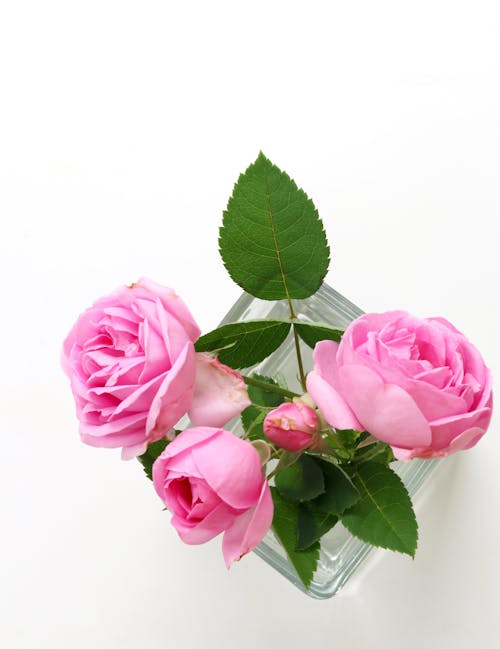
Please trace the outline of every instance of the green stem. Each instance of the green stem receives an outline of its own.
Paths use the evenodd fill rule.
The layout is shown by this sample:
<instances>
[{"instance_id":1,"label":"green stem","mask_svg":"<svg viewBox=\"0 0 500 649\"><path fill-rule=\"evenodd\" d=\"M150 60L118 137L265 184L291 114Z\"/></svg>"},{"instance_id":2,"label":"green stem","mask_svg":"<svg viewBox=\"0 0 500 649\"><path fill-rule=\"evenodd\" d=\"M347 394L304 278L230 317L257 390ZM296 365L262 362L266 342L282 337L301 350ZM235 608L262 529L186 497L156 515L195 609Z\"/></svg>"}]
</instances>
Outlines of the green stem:
<instances>
[{"instance_id":1,"label":"green stem","mask_svg":"<svg viewBox=\"0 0 500 649\"><path fill-rule=\"evenodd\" d=\"M305 374L301 355L300 346L298 335L294 327L293 326L293 331L295 346L298 365L301 386L305 393L307 391Z\"/></svg>"},{"instance_id":2,"label":"green stem","mask_svg":"<svg viewBox=\"0 0 500 649\"><path fill-rule=\"evenodd\" d=\"M293 324L292 325L293 332L296 354L299 372L300 381L302 388L305 393L307 390L306 385L306 381L302 358L300 348L300 344L298 335L295 328ZM287 294L287 300L289 308L291 320L296 320L297 317L294 311L292 302L289 296Z\"/></svg>"},{"instance_id":3,"label":"green stem","mask_svg":"<svg viewBox=\"0 0 500 649\"><path fill-rule=\"evenodd\" d=\"M246 384L252 386L257 387L265 391L279 394L283 396L291 398L299 396L297 393L291 391L274 384L259 380L252 377L247 376L243 376L243 379Z\"/></svg>"}]
</instances>

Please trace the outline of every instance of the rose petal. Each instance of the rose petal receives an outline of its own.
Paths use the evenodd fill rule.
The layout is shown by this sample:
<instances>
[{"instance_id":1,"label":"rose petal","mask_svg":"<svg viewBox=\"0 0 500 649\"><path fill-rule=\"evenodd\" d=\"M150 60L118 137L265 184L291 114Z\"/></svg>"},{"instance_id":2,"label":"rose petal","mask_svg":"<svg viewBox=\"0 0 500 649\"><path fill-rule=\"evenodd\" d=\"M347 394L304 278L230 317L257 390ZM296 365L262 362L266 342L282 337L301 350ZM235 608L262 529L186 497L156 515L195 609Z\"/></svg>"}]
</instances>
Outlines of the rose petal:
<instances>
[{"instance_id":1,"label":"rose petal","mask_svg":"<svg viewBox=\"0 0 500 649\"><path fill-rule=\"evenodd\" d=\"M339 348L339 343L332 341L324 340L326 341L321 341L316 344L313 351L313 360L315 372L325 379L329 384L338 389L339 385L337 356Z\"/></svg>"},{"instance_id":2,"label":"rose petal","mask_svg":"<svg viewBox=\"0 0 500 649\"><path fill-rule=\"evenodd\" d=\"M465 431L461 434L456 437L451 443L449 447L449 451L450 453L471 448L479 441L486 431L486 429L480 428L474 427L476 428L471 428Z\"/></svg>"},{"instance_id":3,"label":"rose petal","mask_svg":"<svg viewBox=\"0 0 500 649\"><path fill-rule=\"evenodd\" d=\"M492 387L493 380L491 371L487 367L486 370L483 389L481 397L476 407L478 408L488 407L492 407L493 404Z\"/></svg>"},{"instance_id":4,"label":"rose petal","mask_svg":"<svg viewBox=\"0 0 500 649\"><path fill-rule=\"evenodd\" d=\"M172 365L171 359L175 359L177 356L170 355L162 332L152 325L151 321L146 319L141 324L139 328L138 339L144 351L143 360L143 367L139 379L140 383L147 382L152 378L171 369ZM184 335L184 345L187 341L187 337Z\"/></svg>"},{"instance_id":5,"label":"rose petal","mask_svg":"<svg viewBox=\"0 0 500 649\"><path fill-rule=\"evenodd\" d=\"M182 299L171 289L163 286L148 278L142 277L134 284L134 288L138 291L144 290L147 297L151 293L156 294L160 299L164 308L179 322L188 334L193 343L197 340L201 332L191 313Z\"/></svg>"},{"instance_id":6,"label":"rose petal","mask_svg":"<svg viewBox=\"0 0 500 649\"><path fill-rule=\"evenodd\" d=\"M237 517L233 525L225 533L223 538L222 549L225 561L226 567L229 568L233 562L238 560L258 545L269 529L271 525L273 517L273 503L268 483L264 480L257 505L241 515Z\"/></svg>"},{"instance_id":7,"label":"rose petal","mask_svg":"<svg viewBox=\"0 0 500 649\"><path fill-rule=\"evenodd\" d=\"M350 365L339 368L343 393L352 409L356 414L363 428L382 441L402 447L427 446L431 440L431 433L428 423L412 398L399 386L391 384L384 384L381 378L370 369L363 366Z\"/></svg>"},{"instance_id":8,"label":"rose petal","mask_svg":"<svg viewBox=\"0 0 500 649\"><path fill-rule=\"evenodd\" d=\"M191 450L189 448L183 451L178 452L172 457L168 458L168 461L162 457L162 461L164 462L164 470L168 469L169 478L176 474L180 476L188 476L191 478L202 479L202 475L198 469L192 457ZM176 437L179 439L184 433L185 431Z\"/></svg>"},{"instance_id":9,"label":"rose petal","mask_svg":"<svg viewBox=\"0 0 500 649\"><path fill-rule=\"evenodd\" d=\"M425 381L412 380L406 389L407 392L415 402L427 421L431 421L446 416L459 415L467 412L467 405L464 399L444 390L438 388Z\"/></svg>"},{"instance_id":10,"label":"rose petal","mask_svg":"<svg viewBox=\"0 0 500 649\"><path fill-rule=\"evenodd\" d=\"M192 402L188 414L191 420L195 425L212 426L222 426L234 417L238 415L251 404L246 387L240 374L204 353L196 353L196 372L194 392Z\"/></svg>"},{"instance_id":11,"label":"rose petal","mask_svg":"<svg viewBox=\"0 0 500 649\"><path fill-rule=\"evenodd\" d=\"M438 449L444 448L451 444L454 438L460 436L465 431L471 428L481 428L484 432L488 428L492 414L492 400L491 398L489 406L469 413L448 417L433 421L430 423L432 434L432 444L433 448Z\"/></svg>"},{"instance_id":12,"label":"rose petal","mask_svg":"<svg viewBox=\"0 0 500 649\"><path fill-rule=\"evenodd\" d=\"M348 404L335 388L316 372L313 371L308 374L306 381L308 392L324 417L327 422L335 428L342 430L352 429L357 430L363 430L363 427Z\"/></svg>"},{"instance_id":13,"label":"rose petal","mask_svg":"<svg viewBox=\"0 0 500 649\"><path fill-rule=\"evenodd\" d=\"M429 459L444 457L456 452L469 449L477 443L486 431L480 428L470 428L459 435L446 447L438 449L431 447L411 449L404 449L392 447L395 458L401 461L408 461L414 458Z\"/></svg>"},{"instance_id":14,"label":"rose petal","mask_svg":"<svg viewBox=\"0 0 500 649\"><path fill-rule=\"evenodd\" d=\"M221 502L218 506L213 509L207 516L200 521L195 523L191 523L182 517L173 515L171 522L176 529L181 539L188 544L202 544L212 539L232 525L237 515L226 503Z\"/></svg>"},{"instance_id":15,"label":"rose petal","mask_svg":"<svg viewBox=\"0 0 500 649\"><path fill-rule=\"evenodd\" d=\"M144 437L146 417L144 413L138 412L113 421L102 422L96 425L81 420L79 430L84 442L94 445L99 445L113 447L120 446L122 441L126 441L128 435L132 435L140 434ZM96 444L92 444L91 439L96 440ZM132 443L140 441L136 439Z\"/></svg>"},{"instance_id":16,"label":"rose petal","mask_svg":"<svg viewBox=\"0 0 500 649\"><path fill-rule=\"evenodd\" d=\"M395 446L391 446L395 458L400 461L407 462L411 460L415 455L415 449L405 449Z\"/></svg>"},{"instance_id":17,"label":"rose petal","mask_svg":"<svg viewBox=\"0 0 500 649\"><path fill-rule=\"evenodd\" d=\"M147 439L136 444L133 444L129 446L123 446L121 453L121 460L128 460L133 459L141 455L146 452L148 445ZM128 438L127 443L129 443L132 441Z\"/></svg>"},{"instance_id":18,"label":"rose petal","mask_svg":"<svg viewBox=\"0 0 500 649\"><path fill-rule=\"evenodd\" d=\"M133 391L129 391L119 404L115 406L111 420L119 419L123 412L148 412L152 402L158 393L168 376L164 373L141 385L134 386Z\"/></svg>"},{"instance_id":19,"label":"rose petal","mask_svg":"<svg viewBox=\"0 0 500 649\"><path fill-rule=\"evenodd\" d=\"M220 433L218 428L199 427L195 429L186 429L171 442L154 462L152 470L153 484L159 497L165 502L165 484L164 480L167 470L170 466L175 471L177 467L182 467L186 468L183 457L185 453L190 458L185 460L187 462L193 462L190 452L199 444L202 444ZM193 463L190 469L196 477L202 477L198 469ZM174 463L173 458L180 458L178 464Z\"/></svg>"},{"instance_id":20,"label":"rose petal","mask_svg":"<svg viewBox=\"0 0 500 649\"><path fill-rule=\"evenodd\" d=\"M186 413L191 400L194 386L195 358L194 347L191 342L187 342L182 352L176 360L170 371L166 375L158 391L151 404L147 419L146 432L151 441L159 439Z\"/></svg>"},{"instance_id":21,"label":"rose petal","mask_svg":"<svg viewBox=\"0 0 500 649\"><path fill-rule=\"evenodd\" d=\"M262 472L259 454L250 443L240 439L230 432L220 429L217 434L211 439L210 444L200 444L192 449L193 459L200 473L220 498L233 507L240 509L251 507L258 501L262 478ZM224 458L225 463L221 464L220 458Z\"/></svg>"}]
</instances>

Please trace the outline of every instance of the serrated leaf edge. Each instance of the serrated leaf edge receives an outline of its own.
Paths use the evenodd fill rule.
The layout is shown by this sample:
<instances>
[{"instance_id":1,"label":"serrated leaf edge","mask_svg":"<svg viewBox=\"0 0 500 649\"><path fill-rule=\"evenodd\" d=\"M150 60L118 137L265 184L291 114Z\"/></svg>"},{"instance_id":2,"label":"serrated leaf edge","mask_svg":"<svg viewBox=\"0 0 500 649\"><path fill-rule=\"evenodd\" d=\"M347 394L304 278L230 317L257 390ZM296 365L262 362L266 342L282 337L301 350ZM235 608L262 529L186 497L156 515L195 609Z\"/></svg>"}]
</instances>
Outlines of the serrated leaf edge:
<instances>
[{"instance_id":1,"label":"serrated leaf edge","mask_svg":"<svg viewBox=\"0 0 500 649\"><path fill-rule=\"evenodd\" d=\"M406 542L404 542L385 515L382 508L380 508L368 490L364 480L360 476L358 470L353 474L361 483L364 490L381 515L387 522L389 527L393 533L400 541L402 546L406 546ZM418 523L412 506L411 507L411 512L412 518L415 523L417 534L414 551L405 551L392 548L384 544L378 544L373 547L379 547L404 554L407 554L414 559L418 543ZM341 521L345 526L353 535L367 543L374 546L368 539L363 538L357 533L353 532L343 520L343 516L349 512L347 509L340 517ZM400 477L394 472L392 472L393 476L398 480L405 490L407 494L406 488ZM408 493L408 498L411 504L411 499ZM357 503L350 508L351 509L357 505ZM364 498L362 494L360 498ZM383 471L378 472L383 474Z\"/></svg>"},{"instance_id":2,"label":"serrated leaf edge","mask_svg":"<svg viewBox=\"0 0 500 649\"><path fill-rule=\"evenodd\" d=\"M234 183L232 192L226 208L223 212L223 222L219 229L218 244L218 250L224 266L233 281L244 290L246 290L233 276L232 272L227 266L223 254L221 242L225 225L226 219L229 215L229 209L234 193L236 187L248 173L255 166L257 162L262 161L267 163L275 170L284 176L291 184L293 189L303 194L306 200L312 204L314 215L321 226L321 230L324 237L324 242L327 250L326 265L323 275L318 285L313 292L295 299L303 299L316 293L328 272L331 260L331 252L323 222L314 203L307 193L301 188L296 183L288 174L276 165L260 151L255 161L248 166L245 172L239 174L237 182ZM279 257L279 264L283 285L287 299L290 303L291 299L286 282L282 264ZM273 240L276 248L277 241L274 235L275 230L273 226ZM266 180L266 195L269 202L269 193ZM278 298L271 297L261 298L273 301ZM229 236L227 233L223 236Z\"/></svg>"}]
</instances>

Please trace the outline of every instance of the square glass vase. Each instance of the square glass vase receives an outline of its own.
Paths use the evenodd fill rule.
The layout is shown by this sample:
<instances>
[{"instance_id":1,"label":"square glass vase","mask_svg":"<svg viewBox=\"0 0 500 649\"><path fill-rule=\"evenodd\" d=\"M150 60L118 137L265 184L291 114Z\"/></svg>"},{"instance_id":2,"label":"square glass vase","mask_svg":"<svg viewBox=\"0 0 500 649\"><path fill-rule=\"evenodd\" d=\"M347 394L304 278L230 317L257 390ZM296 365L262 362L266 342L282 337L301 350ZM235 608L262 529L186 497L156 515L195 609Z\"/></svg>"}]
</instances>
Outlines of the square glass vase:
<instances>
[{"instance_id":1,"label":"square glass vase","mask_svg":"<svg viewBox=\"0 0 500 649\"><path fill-rule=\"evenodd\" d=\"M339 522L321 540L319 562L308 589L304 586L288 559L285 551L271 529L254 552L301 590L309 596L322 599L334 596L353 574L374 547L349 534L349 532ZM356 318L363 314L362 310L324 283L316 294L306 299L293 301L296 316L305 321L328 323L332 327L344 329ZM290 389L298 393L302 392L297 376L297 362L293 337L290 333L284 343L271 355L259 364L242 372L246 374L253 372L272 377L279 373L285 378ZM265 301L244 293L225 316L220 325L246 320L265 319L288 319L289 311L286 301ZM394 461L391 466L399 475L413 499L440 460L421 460L415 459L407 463ZM301 351L305 372L312 370L312 350L301 341ZM240 420L230 429L240 436L243 432Z\"/></svg>"}]
</instances>

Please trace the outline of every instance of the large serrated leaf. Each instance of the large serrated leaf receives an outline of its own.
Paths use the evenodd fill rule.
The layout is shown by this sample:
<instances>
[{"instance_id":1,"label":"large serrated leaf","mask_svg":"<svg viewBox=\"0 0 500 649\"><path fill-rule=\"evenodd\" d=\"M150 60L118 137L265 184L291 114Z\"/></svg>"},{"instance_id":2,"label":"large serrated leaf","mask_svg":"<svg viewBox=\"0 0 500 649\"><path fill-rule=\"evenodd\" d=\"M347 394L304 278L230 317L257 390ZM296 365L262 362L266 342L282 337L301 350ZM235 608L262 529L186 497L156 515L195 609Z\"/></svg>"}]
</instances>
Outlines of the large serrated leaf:
<instances>
[{"instance_id":1,"label":"large serrated leaf","mask_svg":"<svg viewBox=\"0 0 500 649\"><path fill-rule=\"evenodd\" d=\"M239 177L225 212L219 238L220 252L225 266L233 280L249 293L259 298L269 300L308 298L318 290L328 270L329 258L329 249L322 223L312 202L287 174L278 168L260 152L256 161Z\"/></svg>"},{"instance_id":2,"label":"large serrated leaf","mask_svg":"<svg viewBox=\"0 0 500 649\"><path fill-rule=\"evenodd\" d=\"M221 362L235 369L249 367L265 359L280 346L287 336L290 328L290 322L275 320L255 320L226 324L200 337L194 345L197 352L218 351L218 357Z\"/></svg>"},{"instance_id":3,"label":"large serrated leaf","mask_svg":"<svg viewBox=\"0 0 500 649\"><path fill-rule=\"evenodd\" d=\"M299 507L298 503L286 501L281 496L275 487L271 487L274 509L273 521L272 525L275 533L285 550L291 563L295 569L299 577L306 587L309 587L319 559L319 542L315 542L306 549L301 551L296 550L297 542L298 517Z\"/></svg>"},{"instance_id":4,"label":"large serrated leaf","mask_svg":"<svg viewBox=\"0 0 500 649\"><path fill-rule=\"evenodd\" d=\"M317 342L324 340L332 340L336 342L340 342L344 330L334 328L322 323L294 322L293 325L297 333L300 337L309 347L314 348Z\"/></svg>"},{"instance_id":5,"label":"large serrated leaf","mask_svg":"<svg viewBox=\"0 0 500 649\"><path fill-rule=\"evenodd\" d=\"M294 463L276 474L275 479L275 484L281 495L287 499L297 501L307 501L316 497L324 492L324 477L321 469L313 458L307 455L301 455Z\"/></svg>"},{"instance_id":6,"label":"large serrated leaf","mask_svg":"<svg viewBox=\"0 0 500 649\"><path fill-rule=\"evenodd\" d=\"M418 539L418 528L410 497L400 478L389 468L377 462L367 462L357 466L353 476L353 481L361 495L361 499L351 508L341 515L341 521L351 533L366 542L378 546L408 554L413 557L415 553Z\"/></svg>"}]
</instances>

